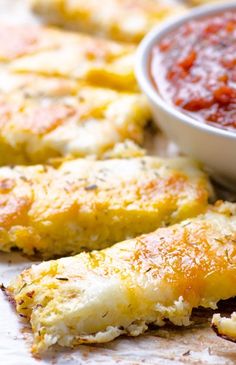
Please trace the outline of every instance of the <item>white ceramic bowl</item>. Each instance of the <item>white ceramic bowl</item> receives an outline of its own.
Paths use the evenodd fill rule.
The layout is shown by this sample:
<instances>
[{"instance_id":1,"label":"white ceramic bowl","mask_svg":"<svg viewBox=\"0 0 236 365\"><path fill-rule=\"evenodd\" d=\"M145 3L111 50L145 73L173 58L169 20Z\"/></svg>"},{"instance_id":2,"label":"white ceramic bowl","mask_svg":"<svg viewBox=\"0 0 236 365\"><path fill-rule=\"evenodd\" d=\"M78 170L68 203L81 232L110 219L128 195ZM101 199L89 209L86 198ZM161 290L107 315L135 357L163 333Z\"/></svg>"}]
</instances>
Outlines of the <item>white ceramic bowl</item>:
<instances>
[{"instance_id":1,"label":"white ceramic bowl","mask_svg":"<svg viewBox=\"0 0 236 365\"><path fill-rule=\"evenodd\" d=\"M136 74L140 87L146 95L152 108L154 120L170 139L174 141L180 148L185 153L204 163L207 168L217 180L231 188L236 189L236 133L211 126L200 122L183 113L160 97L150 78L150 70L149 65L152 47L156 44L167 34L180 26L185 22L194 19L200 18L203 16L216 14L226 10L236 10L236 3L228 2L221 5L212 5L199 7L188 13L171 21L165 23L161 27L155 28L146 36L140 45L137 52Z\"/></svg>"}]
</instances>

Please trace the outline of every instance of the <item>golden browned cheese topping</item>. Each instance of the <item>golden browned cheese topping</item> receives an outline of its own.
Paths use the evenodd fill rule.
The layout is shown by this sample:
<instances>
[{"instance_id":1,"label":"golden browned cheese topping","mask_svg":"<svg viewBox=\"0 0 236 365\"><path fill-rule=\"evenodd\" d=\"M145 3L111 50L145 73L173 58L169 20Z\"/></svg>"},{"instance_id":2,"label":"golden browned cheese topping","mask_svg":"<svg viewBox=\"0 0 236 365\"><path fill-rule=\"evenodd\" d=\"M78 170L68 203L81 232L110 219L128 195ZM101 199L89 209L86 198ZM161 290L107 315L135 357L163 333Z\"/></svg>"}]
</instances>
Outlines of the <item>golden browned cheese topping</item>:
<instances>
[{"instance_id":1,"label":"golden browned cheese topping","mask_svg":"<svg viewBox=\"0 0 236 365\"><path fill-rule=\"evenodd\" d=\"M198 296L204 295L206 287L205 278L209 273L225 271L229 267L229 257L233 258L232 264L236 265L236 245L231 245L228 251L228 258L225 246L221 253L219 248L216 255L216 248L211 244L213 240L218 238L207 234L214 227L206 221L185 226L173 228L167 228L138 239L133 264L139 270L143 272L147 271L151 266L151 273L154 278L160 278L167 283L177 285L183 297L189 302L194 303ZM236 230L227 236L229 242L236 242ZM226 244L224 238L222 244Z\"/></svg>"},{"instance_id":2,"label":"golden browned cheese topping","mask_svg":"<svg viewBox=\"0 0 236 365\"><path fill-rule=\"evenodd\" d=\"M187 159L168 160L148 157L121 160L115 159L104 161L91 161L84 159L80 159L67 162L56 168L39 165L30 167L17 166L13 168L7 167L0 169L0 193L1 205L0 248L7 251L15 246L32 255L35 249L45 256L50 257L88 249L101 248L123 239L143 233L152 231L156 227L178 221L187 217L196 215L205 210L211 189L208 180L195 163Z\"/></svg>"},{"instance_id":3,"label":"golden browned cheese topping","mask_svg":"<svg viewBox=\"0 0 236 365\"><path fill-rule=\"evenodd\" d=\"M144 97L139 94L119 92L105 88L100 88L89 86L83 83L71 82L71 80L28 76L14 77L14 75L0 74L0 92L2 88L0 99L0 165L13 164L27 164L44 163L55 157L82 157L88 155L93 155L100 158L117 144L130 140L139 144L143 144L144 128L150 117L149 108ZM3 85L4 80L7 86Z\"/></svg>"},{"instance_id":4,"label":"golden browned cheese topping","mask_svg":"<svg viewBox=\"0 0 236 365\"><path fill-rule=\"evenodd\" d=\"M69 106L57 103L51 105L45 106L43 105L39 107L33 105L29 107L24 101L15 102L15 103L2 96L0 102L0 126L3 127L15 123L14 128L22 132L27 131L33 134L39 135L51 132L51 131L67 121L69 117L75 114L75 110Z\"/></svg>"},{"instance_id":5,"label":"golden browned cheese topping","mask_svg":"<svg viewBox=\"0 0 236 365\"><path fill-rule=\"evenodd\" d=\"M22 272L8 287L7 292L16 303L17 312L31 321L34 338L33 351L44 351L55 343L70 347L82 343L100 343L109 341L123 334L136 336L146 331L149 324L164 325L166 320L180 326L190 325L190 317L193 308L202 307L215 309L219 300L236 296L236 205L220 202L214 206L209 206L205 213L196 217L166 228L160 228L154 232L137 238L119 243L107 249L42 263ZM235 322L235 314L229 323L220 323L220 318L215 318L214 323L221 333L230 334L233 339L232 321Z\"/></svg>"},{"instance_id":6,"label":"golden browned cheese topping","mask_svg":"<svg viewBox=\"0 0 236 365\"><path fill-rule=\"evenodd\" d=\"M7 227L7 228L15 224L15 225L20 224L25 220L24 218L27 214L30 206L30 202L28 198L20 197L22 198L17 198L13 196L5 196L0 198L0 223L3 228Z\"/></svg>"},{"instance_id":7,"label":"golden browned cheese topping","mask_svg":"<svg viewBox=\"0 0 236 365\"><path fill-rule=\"evenodd\" d=\"M109 88L131 91L137 91L138 89L134 74L134 61L135 47L98 38L88 36L84 34L75 33L39 26L13 26L0 25L0 63L1 69L7 70L17 74L28 74L45 75L49 77L63 77L71 79L89 82L91 84Z\"/></svg>"},{"instance_id":8,"label":"golden browned cheese topping","mask_svg":"<svg viewBox=\"0 0 236 365\"><path fill-rule=\"evenodd\" d=\"M5 229L9 229L14 226L25 224L27 225L28 217L28 212L30 208L33 201L32 192L30 186L26 183L25 179L20 178L20 185L15 179L9 178L1 178L0 181L0 231L4 231Z\"/></svg>"},{"instance_id":9,"label":"golden browned cheese topping","mask_svg":"<svg viewBox=\"0 0 236 365\"><path fill-rule=\"evenodd\" d=\"M0 25L0 165L15 164L32 164L49 162L52 158L74 158L92 155L100 159L112 152L116 144L133 142L140 146L144 139L144 129L150 119L150 109L144 96L139 93L134 74L134 57L135 47L119 43L75 33L39 26L7 25Z\"/></svg>"},{"instance_id":10,"label":"golden browned cheese topping","mask_svg":"<svg viewBox=\"0 0 236 365\"><path fill-rule=\"evenodd\" d=\"M44 134L50 132L62 124L66 122L67 119L75 113L75 110L69 106L57 104L57 105L46 106L40 108L36 108L32 110L28 113L26 113L26 117L20 117L17 121L17 128L27 131L27 130L35 134L39 135Z\"/></svg>"}]
</instances>

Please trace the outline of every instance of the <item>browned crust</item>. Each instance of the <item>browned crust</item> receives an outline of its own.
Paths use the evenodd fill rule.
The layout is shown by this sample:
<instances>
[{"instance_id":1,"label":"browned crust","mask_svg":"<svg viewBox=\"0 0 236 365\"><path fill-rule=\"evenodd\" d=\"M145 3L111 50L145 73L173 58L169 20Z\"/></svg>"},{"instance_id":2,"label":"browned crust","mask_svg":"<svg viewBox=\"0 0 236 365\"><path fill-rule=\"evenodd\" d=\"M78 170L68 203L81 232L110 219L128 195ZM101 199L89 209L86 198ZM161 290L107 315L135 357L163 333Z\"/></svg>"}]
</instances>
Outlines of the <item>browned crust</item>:
<instances>
[{"instance_id":1,"label":"browned crust","mask_svg":"<svg viewBox=\"0 0 236 365\"><path fill-rule=\"evenodd\" d=\"M219 332L218 327L214 324L211 325L211 326L213 330L216 334L219 337L223 339L231 342L236 343L236 339L234 339L224 334Z\"/></svg>"},{"instance_id":2,"label":"browned crust","mask_svg":"<svg viewBox=\"0 0 236 365\"><path fill-rule=\"evenodd\" d=\"M15 309L16 307L16 302L14 298L4 285L2 282L0 285L0 289L3 293L7 299L14 307Z\"/></svg>"}]
</instances>

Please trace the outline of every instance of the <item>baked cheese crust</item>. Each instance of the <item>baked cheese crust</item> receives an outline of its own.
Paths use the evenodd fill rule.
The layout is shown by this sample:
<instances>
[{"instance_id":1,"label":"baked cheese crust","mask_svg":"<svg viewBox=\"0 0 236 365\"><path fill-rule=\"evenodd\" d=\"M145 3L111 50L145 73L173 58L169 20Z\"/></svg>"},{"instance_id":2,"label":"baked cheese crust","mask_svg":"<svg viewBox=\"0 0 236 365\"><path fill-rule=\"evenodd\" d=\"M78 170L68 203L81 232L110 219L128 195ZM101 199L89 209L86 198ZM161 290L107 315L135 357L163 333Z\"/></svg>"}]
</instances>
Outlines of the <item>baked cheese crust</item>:
<instances>
[{"instance_id":1,"label":"baked cheese crust","mask_svg":"<svg viewBox=\"0 0 236 365\"><path fill-rule=\"evenodd\" d=\"M210 192L208 179L195 163L188 159L161 159L153 157L145 157L129 159L116 159L100 161L94 161L83 159L68 161L57 168L43 165L29 166L4 167L0 168L0 249L5 252L15 247L30 255L38 253L45 257L52 257L75 253L85 250L100 249L119 241L144 233L149 232L163 225L173 223L190 216L194 216L205 210Z\"/></svg>"},{"instance_id":2,"label":"baked cheese crust","mask_svg":"<svg viewBox=\"0 0 236 365\"><path fill-rule=\"evenodd\" d=\"M144 96L140 94L120 92L106 88L93 87L69 80L57 78L44 78L31 75L8 75L4 72L0 77L0 82L3 81L0 91L4 90L0 94L0 165L13 164L29 164L44 163L53 158L62 158L67 157L72 158L93 155L101 159L104 154L118 143L130 140L140 145L143 141L144 135L144 127L151 118L149 107Z\"/></svg>"},{"instance_id":3,"label":"baked cheese crust","mask_svg":"<svg viewBox=\"0 0 236 365\"><path fill-rule=\"evenodd\" d=\"M236 205L225 203L208 209L207 213L166 228L161 228L152 233L117 244L105 250L87 253L34 265L16 278L7 289L7 294L15 301L17 312L31 322L34 335L33 352L43 351L55 344L71 347L83 343L100 343L110 341L122 334L136 336L146 331L149 324L162 326L167 319L175 325L186 326L190 324L190 317L192 309L200 306L215 309L219 300L234 297L236 293Z\"/></svg>"},{"instance_id":4,"label":"baked cheese crust","mask_svg":"<svg viewBox=\"0 0 236 365\"><path fill-rule=\"evenodd\" d=\"M135 48L130 45L126 45L77 33L68 32L46 27L34 26L13 26L0 25L0 65L14 72L21 73L28 73L32 72L37 74L49 76L67 77L73 79L85 81L90 83L96 85L129 91L137 90L137 85L134 74L134 58Z\"/></svg>"},{"instance_id":5,"label":"baked cheese crust","mask_svg":"<svg viewBox=\"0 0 236 365\"><path fill-rule=\"evenodd\" d=\"M154 26L171 16L178 14L184 10L184 7L177 4L168 5L165 0L102 0L102 2L95 0L78 0L74 1L68 0L31 0L33 10L37 13L49 24L55 24L73 29L106 37L117 40L128 42L139 42L148 31Z\"/></svg>"},{"instance_id":6,"label":"baked cheese crust","mask_svg":"<svg viewBox=\"0 0 236 365\"><path fill-rule=\"evenodd\" d=\"M0 165L13 164L32 164L48 162L52 158L95 156L100 159L117 144L129 140L138 144L143 142L144 127L151 118L150 111L144 96L134 91L138 88L134 77L133 64L134 47L92 37L40 26L26 26L0 25Z\"/></svg>"},{"instance_id":7,"label":"baked cheese crust","mask_svg":"<svg viewBox=\"0 0 236 365\"><path fill-rule=\"evenodd\" d=\"M214 314L212 322L212 326L214 330L218 336L223 338L232 342L236 342L236 312L234 312L229 318L223 317L222 318L220 314Z\"/></svg>"}]
</instances>

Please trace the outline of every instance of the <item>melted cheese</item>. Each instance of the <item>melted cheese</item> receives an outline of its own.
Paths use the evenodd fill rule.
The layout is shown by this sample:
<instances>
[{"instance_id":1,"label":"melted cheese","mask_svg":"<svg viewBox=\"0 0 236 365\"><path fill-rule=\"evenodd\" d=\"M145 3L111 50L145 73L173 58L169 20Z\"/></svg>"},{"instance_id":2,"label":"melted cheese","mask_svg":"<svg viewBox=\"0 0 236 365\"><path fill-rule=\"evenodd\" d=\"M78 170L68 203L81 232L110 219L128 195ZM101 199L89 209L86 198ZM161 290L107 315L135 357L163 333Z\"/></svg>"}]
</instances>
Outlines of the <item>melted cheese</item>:
<instances>
[{"instance_id":1,"label":"melted cheese","mask_svg":"<svg viewBox=\"0 0 236 365\"><path fill-rule=\"evenodd\" d=\"M135 47L102 39L92 37L82 34L62 31L50 28L35 26L9 26L1 25L0 30L0 67L16 73L33 73L50 77L65 77L88 82L94 85L129 91L133 91L138 89L134 74L134 59Z\"/></svg>"},{"instance_id":2,"label":"melted cheese","mask_svg":"<svg viewBox=\"0 0 236 365\"><path fill-rule=\"evenodd\" d=\"M119 143L129 140L140 145L144 137L144 128L151 116L145 97L138 93L133 68L134 47L92 37L39 26L12 26L0 25L0 165L13 164L31 164L48 162L51 158L76 157L94 155L98 158L102 158Z\"/></svg>"},{"instance_id":3,"label":"melted cheese","mask_svg":"<svg viewBox=\"0 0 236 365\"><path fill-rule=\"evenodd\" d=\"M234 342L236 342L236 312L234 312L229 318L221 317L220 314L214 314L212 322L212 326L217 335L227 340Z\"/></svg>"},{"instance_id":4,"label":"melted cheese","mask_svg":"<svg viewBox=\"0 0 236 365\"><path fill-rule=\"evenodd\" d=\"M228 203L209 208L205 214L166 228L161 228L152 233L117 244L105 250L82 254L34 265L16 278L7 289L8 295L15 301L17 312L31 322L34 335L34 352L43 351L57 343L63 346L74 346L81 343L96 343L110 341L123 333L134 337L146 331L148 324L163 325L166 319L179 326L190 324L191 309L198 307L215 308L219 300L234 297L236 293L236 206Z\"/></svg>"},{"instance_id":5,"label":"melted cheese","mask_svg":"<svg viewBox=\"0 0 236 365\"><path fill-rule=\"evenodd\" d=\"M84 249L88 250L106 247L111 244L140 234L145 232L149 232L160 226L178 221L187 217L197 215L206 209L210 188L208 180L195 163L187 159L168 160L151 157L144 157L131 159L99 161L94 161L83 159L66 162L57 168L42 165L27 167L20 166L12 168L6 167L0 169L0 249L8 252L12 247L16 247L28 254L38 252L46 257L53 257L70 253L77 253Z\"/></svg>"},{"instance_id":6,"label":"melted cheese","mask_svg":"<svg viewBox=\"0 0 236 365\"><path fill-rule=\"evenodd\" d=\"M184 7L177 4L168 5L164 0L103 0L102 3L96 0L78 0L74 1L68 0L31 0L33 10L37 13L47 22L52 24L63 25L71 29L79 30L110 38L127 42L139 42L146 33L153 27L169 17L177 14L183 11Z\"/></svg>"},{"instance_id":7,"label":"melted cheese","mask_svg":"<svg viewBox=\"0 0 236 365\"><path fill-rule=\"evenodd\" d=\"M26 97L29 98L57 98L76 95L79 89L88 85L82 83L75 80L69 78L57 77L49 77L35 74L31 73L17 73L9 72L6 68L0 69L0 90L1 94L9 95L13 93L20 93Z\"/></svg>"},{"instance_id":8,"label":"melted cheese","mask_svg":"<svg viewBox=\"0 0 236 365\"><path fill-rule=\"evenodd\" d=\"M0 88L4 91L0 97L0 165L9 164L27 164L44 163L54 157L78 157L90 155L94 155L99 158L118 143L130 140L141 145L143 141L144 128L150 118L150 112L144 97L139 94L119 92L109 89L89 86L69 80L56 78L45 78L28 75L16 77L11 74L1 73L0 78L3 82ZM19 89L23 88L24 93Z\"/></svg>"},{"instance_id":9,"label":"melted cheese","mask_svg":"<svg viewBox=\"0 0 236 365\"><path fill-rule=\"evenodd\" d=\"M87 36L39 26L12 26L1 25L0 32L0 165L13 164L31 164L48 162L51 158L70 157L81 157L89 155L94 155L100 158L117 144L130 140L140 145L143 141L144 127L151 117L149 108L144 97L137 93L137 86L134 75L133 64L134 47Z\"/></svg>"}]
</instances>

